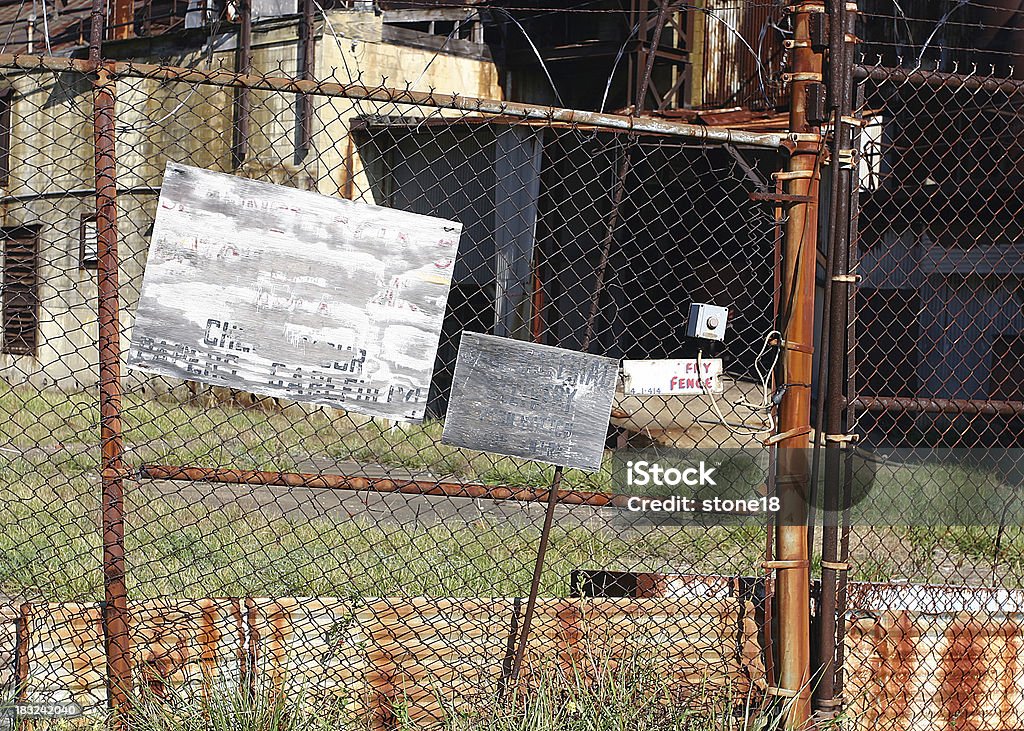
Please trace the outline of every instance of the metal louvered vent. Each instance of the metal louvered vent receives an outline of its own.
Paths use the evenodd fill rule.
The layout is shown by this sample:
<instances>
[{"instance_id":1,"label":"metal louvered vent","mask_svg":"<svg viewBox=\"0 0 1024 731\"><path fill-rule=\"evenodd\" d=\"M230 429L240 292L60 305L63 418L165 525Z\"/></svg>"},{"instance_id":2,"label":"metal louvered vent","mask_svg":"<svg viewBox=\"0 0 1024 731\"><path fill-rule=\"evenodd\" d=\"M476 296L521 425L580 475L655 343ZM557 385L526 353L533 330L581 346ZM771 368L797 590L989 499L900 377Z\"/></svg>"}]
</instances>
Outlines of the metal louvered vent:
<instances>
[{"instance_id":1,"label":"metal louvered vent","mask_svg":"<svg viewBox=\"0 0 1024 731\"><path fill-rule=\"evenodd\" d=\"M2 314L3 332L2 351L7 354L32 355L36 352L38 323L37 272L37 230L32 227L2 228L3 248L3 269Z\"/></svg>"}]
</instances>

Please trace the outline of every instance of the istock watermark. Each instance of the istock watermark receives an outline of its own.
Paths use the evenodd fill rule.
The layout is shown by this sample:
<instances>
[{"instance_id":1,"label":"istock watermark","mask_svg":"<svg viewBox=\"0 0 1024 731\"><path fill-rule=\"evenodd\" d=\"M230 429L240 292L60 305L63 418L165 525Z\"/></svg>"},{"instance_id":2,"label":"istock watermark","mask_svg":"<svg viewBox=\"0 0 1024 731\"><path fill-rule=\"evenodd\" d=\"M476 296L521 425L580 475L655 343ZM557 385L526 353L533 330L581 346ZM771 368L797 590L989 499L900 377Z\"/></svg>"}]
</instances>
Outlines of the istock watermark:
<instances>
[{"instance_id":1,"label":"istock watermark","mask_svg":"<svg viewBox=\"0 0 1024 731\"><path fill-rule=\"evenodd\" d=\"M717 514L729 514L746 515L771 512L777 512L781 506L779 498L775 496L765 496L747 499L732 499L719 497L699 499L675 495L659 499L642 498L638 496L630 496L626 503L627 510L633 512L676 513L693 513L697 512Z\"/></svg>"},{"instance_id":2,"label":"istock watermark","mask_svg":"<svg viewBox=\"0 0 1024 731\"><path fill-rule=\"evenodd\" d=\"M677 513L752 514L778 511L780 507L780 498L766 495L730 498L719 495L703 497L674 494L657 500L632 493L626 504L627 510L634 512ZM628 492L633 493L638 488L677 488L682 486L698 488L708 488L719 487L714 476L718 468L701 459L693 466L670 465L666 467L657 461L644 459L626 461L626 485Z\"/></svg>"},{"instance_id":3,"label":"istock watermark","mask_svg":"<svg viewBox=\"0 0 1024 731\"><path fill-rule=\"evenodd\" d=\"M759 523L771 517L779 524L835 524L843 519L853 525L894 526L993 526L998 530L1024 527L1024 449L903 449L872 445L866 439L849 448L821 449L816 458L811 449L733 448L702 448L674 449L655 446L614 451L611 465L614 491L620 496L621 518L630 523L726 524ZM787 489L785 497L777 491Z\"/></svg>"},{"instance_id":4,"label":"istock watermark","mask_svg":"<svg viewBox=\"0 0 1024 731\"><path fill-rule=\"evenodd\" d=\"M765 493L766 473L759 454L709 454L680 450L623 450L615 454L612 471L616 491L628 497L625 503L627 519L634 522L734 522L776 512L780 509L779 499Z\"/></svg>"},{"instance_id":5,"label":"istock watermark","mask_svg":"<svg viewBox=\"0 0 1024 731\"><path fill-rule=\"evenodd\" d=\"M675 487L680 485L695 486L715 486L716 482L713 477L716 467L708 466L705 461L700 461L697 466L680 469L674 466L666 468L659 463L646 460L630 461L626 462L627 474L627 486L634 487L661 486Z\"/></svg>"}]
</instances>

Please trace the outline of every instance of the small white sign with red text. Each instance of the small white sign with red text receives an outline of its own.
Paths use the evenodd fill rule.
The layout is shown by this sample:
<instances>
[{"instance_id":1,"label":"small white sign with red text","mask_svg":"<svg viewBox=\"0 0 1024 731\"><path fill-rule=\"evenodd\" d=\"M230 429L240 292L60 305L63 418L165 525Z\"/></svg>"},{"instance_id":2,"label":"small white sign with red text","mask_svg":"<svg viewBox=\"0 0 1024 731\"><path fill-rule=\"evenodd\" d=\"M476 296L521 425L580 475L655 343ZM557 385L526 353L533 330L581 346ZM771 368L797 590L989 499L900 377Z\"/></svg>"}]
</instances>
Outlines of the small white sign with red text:
<instances>
[{"instance_id":1,"label":"small white sign with red text","mask_svg":"<svg viewBox=\"0 0 1024 731\"><path fill-rule=\"evenodd\" d=\"M722 359L701 359L698 364L697 359L681 359L677 360L622 360L622 369L625 394L641 396L648 395L698 395L708 393L721 393L724 389L720 378L723 368Z\"/></svg>"}]
</instances>

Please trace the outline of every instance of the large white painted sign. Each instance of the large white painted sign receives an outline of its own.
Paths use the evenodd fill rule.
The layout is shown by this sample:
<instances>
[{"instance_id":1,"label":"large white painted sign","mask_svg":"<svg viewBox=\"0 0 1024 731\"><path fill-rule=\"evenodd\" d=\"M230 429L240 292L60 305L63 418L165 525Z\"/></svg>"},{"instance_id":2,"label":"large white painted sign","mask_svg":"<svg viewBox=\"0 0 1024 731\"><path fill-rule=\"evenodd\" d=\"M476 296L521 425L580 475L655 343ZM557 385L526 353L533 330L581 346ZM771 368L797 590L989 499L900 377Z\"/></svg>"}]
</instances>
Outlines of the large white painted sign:
<instances>
[{"instance_id":1,"label":"large white painted sign","mask_svg":"<svg viewBox=\"0 0 1024 731\"><path fill-rule=\"evenodd\" d=\"M457 223L170 163L165 172L128 359L131 368L268 395L316 403L389 419L419 421L423 417L462 226Z\"/></svg>"}]
</instances>

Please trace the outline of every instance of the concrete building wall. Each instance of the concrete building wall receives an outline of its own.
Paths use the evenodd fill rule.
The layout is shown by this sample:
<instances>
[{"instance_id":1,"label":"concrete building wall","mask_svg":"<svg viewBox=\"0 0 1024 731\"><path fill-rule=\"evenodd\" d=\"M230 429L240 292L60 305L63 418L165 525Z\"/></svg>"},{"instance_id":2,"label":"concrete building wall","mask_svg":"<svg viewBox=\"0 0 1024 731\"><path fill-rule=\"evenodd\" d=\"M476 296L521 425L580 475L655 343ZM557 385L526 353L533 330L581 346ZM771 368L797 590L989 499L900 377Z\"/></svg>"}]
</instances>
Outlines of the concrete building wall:
<instances>
[{"instance_id":1,"label":"concrete building wall","mask_svg":"<svg viewBox=\"0 0 1024 731\"><path fill-rule=\"evenodd\" d=\"M90 387L96 384L97 344L96 271L78 266L81 216L95 213L91 80L79 74L46 72L9 75L7 82L14 88L10 180L2 199L3 226L38 225L38 347L35 356L0 354L0 378L12 384L25 383L71 389ZM117 84L118 215L123 349L129 341L164 167L168 160L231 173L235 90L148 79L120 79ZM420 116L438 112L400 105L350 101L342 98L314 97L311 149L304 157L299 149L299 95L251 91L249 155L238 175L374 202L357 150L348 133L353 117L368 114ZM315 77L332 81L355 80L404 88L406 80L418 87L499 99L498 73L489 61L396 45L383 40L381 19L369 12L333 11L322 22L316 35ZM297 18L256 24L253 39L253 72L277 76L295 76L301 68ZM236 60L234 39L228 37L213 54L200 47L180 50L171 61L177 66L234 69ZM129 387L150 382L130 375ZM135 60L152 62L158 59L134 56Z\"/></svg>"}]
</instances>

